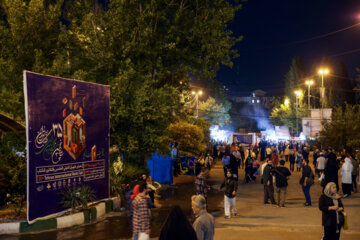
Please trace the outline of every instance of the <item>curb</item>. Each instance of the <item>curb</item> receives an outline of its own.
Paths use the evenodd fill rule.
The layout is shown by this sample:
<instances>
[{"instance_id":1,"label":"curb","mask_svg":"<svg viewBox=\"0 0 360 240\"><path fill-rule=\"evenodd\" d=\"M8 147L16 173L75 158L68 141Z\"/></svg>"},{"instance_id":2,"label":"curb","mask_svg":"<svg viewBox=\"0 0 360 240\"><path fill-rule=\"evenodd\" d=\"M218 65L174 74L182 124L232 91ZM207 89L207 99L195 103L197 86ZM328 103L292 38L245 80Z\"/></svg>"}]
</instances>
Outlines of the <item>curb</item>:
<instances>
[{"instance_id":1,"label":"curb","mask_svg":"<svg viewBox=\"0 0 360 240\"><path fill-rule=\"evenodd\" d=\"M66 216L51 219L43 220L39 220L32 224L28 224L27 222L15 223L6 223L0 224L0 235L22 233L35 232L42 231L60 229L81 225L95 220L103 216L107 213L120 209L121 204L121 200L118 196L114 198L105 201L100 203L93 207L82 212Z\"/></svg>"}]
</instances>

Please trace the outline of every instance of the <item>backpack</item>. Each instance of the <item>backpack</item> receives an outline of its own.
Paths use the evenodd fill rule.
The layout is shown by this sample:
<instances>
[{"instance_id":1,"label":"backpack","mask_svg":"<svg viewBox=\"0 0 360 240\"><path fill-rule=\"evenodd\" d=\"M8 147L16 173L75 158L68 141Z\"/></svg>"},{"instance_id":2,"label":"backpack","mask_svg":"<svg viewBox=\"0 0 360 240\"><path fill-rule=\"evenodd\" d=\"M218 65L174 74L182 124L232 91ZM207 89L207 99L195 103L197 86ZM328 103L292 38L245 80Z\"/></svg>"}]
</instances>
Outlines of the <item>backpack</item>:
<instances>
[{"instance_id":1,"label":"backpack","mask_svg":"<svg viewBox=\"0 0 360 240\"><path fill-rule=\"evenodd\" d=\"M312 186L314 183L314 179L315 177L312 170L310 170L310 175L308 179L307 180L307 185L308 185Z\"/></svg>"}]
</instances>

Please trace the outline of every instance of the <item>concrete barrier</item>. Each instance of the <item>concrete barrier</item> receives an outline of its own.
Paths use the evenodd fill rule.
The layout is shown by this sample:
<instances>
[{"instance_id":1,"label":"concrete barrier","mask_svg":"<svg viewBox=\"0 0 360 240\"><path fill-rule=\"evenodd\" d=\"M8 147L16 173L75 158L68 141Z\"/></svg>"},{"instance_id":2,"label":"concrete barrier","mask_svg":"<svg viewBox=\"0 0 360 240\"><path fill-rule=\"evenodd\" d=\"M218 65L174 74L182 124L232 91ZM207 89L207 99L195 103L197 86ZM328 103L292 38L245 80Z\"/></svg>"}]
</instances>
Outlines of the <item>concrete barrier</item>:
<instances>
[{"instance_id":1,"label":"concrete barrier","mask_svg":"<svg viewBox=\"0 0 360 240\"><path fill-rule=\"evenodd\" d=\"M107 213L115 210L120 208L121 203L121 199L117 197L118 198L113 198L100 203L90 209L85 210L82 212L78 213L51 219L35 221L37 222L30 224L26 222L17 223L4 223L0 224L0 235L22 233L61 229L84 224L97 219L103 216Z\"/></svg>"}]
</instances>

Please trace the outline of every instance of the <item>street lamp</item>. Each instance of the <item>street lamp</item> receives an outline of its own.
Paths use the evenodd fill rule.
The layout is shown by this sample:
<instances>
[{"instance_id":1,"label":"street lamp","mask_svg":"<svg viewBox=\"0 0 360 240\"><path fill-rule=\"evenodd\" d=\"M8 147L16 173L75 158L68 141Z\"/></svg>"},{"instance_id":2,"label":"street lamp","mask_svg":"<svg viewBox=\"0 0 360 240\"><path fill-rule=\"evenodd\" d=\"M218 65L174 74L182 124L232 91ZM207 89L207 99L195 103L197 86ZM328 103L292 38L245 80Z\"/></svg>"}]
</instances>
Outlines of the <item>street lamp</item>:
<instances>
[{"instance_id":1,"label":"street lamp","mask_svg":"<svg viewBox=\"0 0 360 240\"><path fill-rule=\"evenodd\" d=\"M320 99L321 97L321 105L323 109L324 106L324 101L325 93L324 89L325 91L324 86L324 75L326 75L330 72L326 69L320 69L318 73L320 74L322 79L321 86Z\"/></svg>"},{"instance_id":2,"label":"street lamp","mask_svg":"<svg viewBox=\"0 0 360 240\"><path fill-rule=\"evenodd\" d=\"M324 75L326 75L330 72L326 69L320 69L318 73L321 75L322 82L321 87L320 96L321 104L321 108L320 125L322 129L321 121L322 123L323 113L324 104L325 96L325 89L323 84L324 80Z\"/></svg>"},{"instance_id":3,"label":"street lamp","mask_svg":"<svg viewBox=\"0 0 360 240\"><path fill-rule=\"evenodd\" d=\"M307 86L308 84L308 103L309 117L310 115L310 111L311 107L310 100L310 88L312 84L313 86L314 82L313 80L308 80L304 83L306 83Z\"/></svg>"},{"instance_id":4,"label":"street lamp","mask_svg":"<svg viewBox=\"0 0 360 240\"><path fill-rule=\"evenodd\" d=\"M298 136L298 100L299 98L302 94L303 93L299 90L295 90L295 92L294 92L296 96L296 105L295 103L296 111L296 136Z\"/></svg>"},{"instance_id":5,"label":"street lamp","mask_svg":"<svg viewBox=\"0 0 360 240\"><path fill-rule=\"evenodd\" d=\"M287 107L288 106L290 102L288 98L287 97L284 101L284 103Z\"/></svg>"},{"instance_id":6,"label":"street lamp","mask_svg":"<svg viewBox=\"0 0 360 240\"><path fill-rule=\"evenodd\" d=\"M198 118L198 99L200 94L200 97L203 93L200 89L198 92L192 91L192 95L196 96L195 97L196 105L196 118Z\"/></svg>"}]
</instances>

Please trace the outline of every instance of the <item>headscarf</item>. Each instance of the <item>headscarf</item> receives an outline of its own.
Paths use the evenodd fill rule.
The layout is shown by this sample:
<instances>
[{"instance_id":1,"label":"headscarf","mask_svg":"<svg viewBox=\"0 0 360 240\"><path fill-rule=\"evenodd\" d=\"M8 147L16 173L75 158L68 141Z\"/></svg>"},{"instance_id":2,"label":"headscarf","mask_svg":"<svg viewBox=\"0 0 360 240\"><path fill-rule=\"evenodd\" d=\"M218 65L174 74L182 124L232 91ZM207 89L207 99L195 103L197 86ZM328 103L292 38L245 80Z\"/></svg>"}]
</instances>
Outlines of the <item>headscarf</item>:
<instances>
[{"instance_id":1,"label":"headscarf","mask_svg":"<svg viewBox=\"0 0 360 240\"><path fill-rule=\"evenodd\" d=\"M336 188L336 184L333 182L329 182L326 186L324 190L324 194L328 197L332 199L337 201L340 197L341 196L337 193L333 194L331 191L331 188L334 184ZM336 206L335 202L334 203Z\"/></svg>"},{"instance_id":2,"label":"headscarf","mask_svg":"<svg viewBox=\"0 0 360 240\"><path fill-rule=\"evenodd\" d=\"M334 186L336 187L336 184L333 182L329 182L326 186L324 190L324 194L328 197L332 199L335 206L339 207L339 203L338 198L339 200L340 196L338 193L333 194L331 191L331 187ZM337 224L339 224L339 215L338 211L335 211L336 213ZM338 232L338 229L337 230Z\"/></svg>"}]
</instances>

